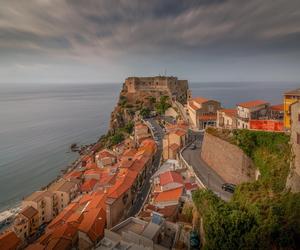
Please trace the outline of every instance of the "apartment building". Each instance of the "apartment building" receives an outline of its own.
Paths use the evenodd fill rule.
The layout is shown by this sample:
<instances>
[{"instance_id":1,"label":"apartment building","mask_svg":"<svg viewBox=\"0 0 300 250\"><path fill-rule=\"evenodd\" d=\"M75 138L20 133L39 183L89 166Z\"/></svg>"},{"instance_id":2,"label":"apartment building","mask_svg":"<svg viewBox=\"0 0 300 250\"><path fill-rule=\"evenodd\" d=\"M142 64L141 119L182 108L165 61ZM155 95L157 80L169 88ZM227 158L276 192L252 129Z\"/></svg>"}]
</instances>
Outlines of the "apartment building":
<instances>
[{"instance_id":1,"label":"apartment building","mask_svg":"<svg viewBox=\"0 0 300 250\"><path fill-rule=\"evenodd\" d=\"M39 220L39 225L49 222L58 214L58 209L57 204L58 206L57 198L54 194L54 193L49 191L43 190L45 191L37 191L33 193L27 197L22 201L22 206L23 208L32 206L31 207L35 208L38 212Z\"/></svg>"},{"instance_id":2,"label":"apartment building","mask_svg":"<svg viewBox=\"0 0 300 250\"><path fill-rule=\"evenodd\" d=\"M284 126L286 130L290 130L291 126L291 105L296 102L300 100L300 88L290 91L284 93Z\"/></svg>"},{"instance_id":3,"label":"apartment building","mask_svg":"<svg viewBox=\"0 0 300 250\"><path fill-rule=\"evenodd\" d=\"M48 191L52 192L54 195L57 202L57 204L58 212L62 211L76 196L79 192L79 185L80 181L78 180L73 180L69 181L62 178L57 181L53 183L49 186Z\"/></svg>"},{"instance_id":4,"label":"apartment building","mask_svg":"<svg viewBox=\"0 0 300 250\"><path fill-rule=\"evenodd\" d=\"M16 217L12 226L13 230L22 241L23 241L27 238L35 234L37 229L38 229L39 223L39 215L38 210L31 206L29 206L22 209L22 210Z\"/></svg>"},{"instance_id":5,"label":"apartment building","mask_svg":"<svg viewBox=\"0 0 300 250\"><path fill-rule=\"evenodd\" d=\"M250 120L257 120L263 117L267 118L267 114L268 108L271 105L267 102L262 100L253 100L255 101L250 101L237 104L237 128L240 129L250 129Z\"/></svg>"},{"instance_id":6,"label":"apartment building","mask_svg":"<svg viewBox=\"0 0 300 250\"><path fill-rule=\"evenodd\" d=\"M201 130L206 128L208 126L216 126L217 118L217 111L221 109L221 103L215 100L212 100L201 97L195 97L197 98L192 98L188 101L187 106L191 123L196 128Z\"/></svg>"},{"instance_id":7,"label":"apartment building","mask_svg":"<svg viewBox=\"0 0 300 250\"><path fill-rule=\"evenodd\" d=\"M217 122L216 126L219 128L230 129L236 129L237 127L237 110L235 109L221 109L217 111Z\"/></svg>"}]
</instances>

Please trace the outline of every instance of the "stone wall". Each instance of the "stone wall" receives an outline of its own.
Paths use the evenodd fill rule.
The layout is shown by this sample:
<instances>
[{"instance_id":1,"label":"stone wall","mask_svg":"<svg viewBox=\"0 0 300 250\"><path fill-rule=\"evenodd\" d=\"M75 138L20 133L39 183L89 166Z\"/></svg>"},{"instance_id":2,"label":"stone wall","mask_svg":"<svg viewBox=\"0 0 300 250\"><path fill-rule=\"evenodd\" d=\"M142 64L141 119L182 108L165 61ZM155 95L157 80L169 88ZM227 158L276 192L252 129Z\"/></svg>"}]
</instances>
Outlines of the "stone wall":
<instances>
[{"instance_id":1,"label":"stone wall","mask_svg":"<svg viewBox=\"0 0 300 250\"><path fill-rule=\"evenodd\" d=\"M293 192L300 192L300 144L297 143L297 134L299 134L300 136L300 122L298 121L300 113L300 102L297 102L291 105L291 140L292 150L294 157L292 163L290 174L290 175L287 181L287 187L291 188L292 193Z\"/></svg>"},{"instance_id":2,"label":"stone wall","mask_svg":"<svg viewBox=\"0 0 300 250\"><path fill-rule=\"evenodd\" d=\"M247 182L255 180L255 168L253 164L251 159L238 147L227 142L217 137L207 133L205 133L203 142L202 147L201 156L206 163L213 169L223 178L225 182L236 184L239 184L243 182Z\"/></svg>"}]
</instances>

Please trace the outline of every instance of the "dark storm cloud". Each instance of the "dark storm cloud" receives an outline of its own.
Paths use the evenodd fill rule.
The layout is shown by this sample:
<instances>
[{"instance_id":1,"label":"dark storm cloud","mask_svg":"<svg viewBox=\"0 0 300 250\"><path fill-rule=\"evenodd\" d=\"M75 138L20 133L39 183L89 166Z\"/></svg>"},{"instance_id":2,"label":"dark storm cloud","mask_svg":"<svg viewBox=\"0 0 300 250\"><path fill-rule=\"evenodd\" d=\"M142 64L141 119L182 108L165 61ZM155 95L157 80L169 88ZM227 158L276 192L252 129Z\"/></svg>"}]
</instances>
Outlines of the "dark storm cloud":
<instances>
[{"instance_id":1,"label":"dark storm cloud","mask_svg":"<svg viewBox=\"0 0 300 250\"><path fill-rule=\"evenodd\" d=\"M36 62L50 60L55 61L55 56L61 60L80 61L98 60L104 63L123 61L128 62L134 57L147 59L151 58L160 59L167 58L168 62L179 58L185 58L189 60L201 60L201 58L239 56L244 56L281 54L295 56L300 54L300 0L294 0L143 0L16 0L0 0L0 63L4 63L8 56L11 63L15 58L26 60L26 55L32 59L36 56Z\"/></svg>"},{"instance_id":2,"label":"dark storm cloud","mask_svg":"<svg viewBox=\"0 0 300 250\"><path fill-rule=\"evenodd\" d=\"M156 51L174 52L174 50L187 50L196 51L206 49L222 48L227 49L244 49L265 48L269 44L269 49L299 49L300 45L297 41L300 33L300 2L296 0L278 0L254 0L250 1L232 0L190 0L185 1L165 0L144 1L136 0L104 1L88 0L83 1L65 0L43 0L13 1L9 0L2 3L3 8L0 12L0 46L11 45L23 47L27 46L34 46L50 51L54 49L67 50L71 53L78 51L85 45L84 52L90 49L101 54L109 51L116 53L127 48L130 52L139 51L151 52Z\"/></svg>"}]
</instances>

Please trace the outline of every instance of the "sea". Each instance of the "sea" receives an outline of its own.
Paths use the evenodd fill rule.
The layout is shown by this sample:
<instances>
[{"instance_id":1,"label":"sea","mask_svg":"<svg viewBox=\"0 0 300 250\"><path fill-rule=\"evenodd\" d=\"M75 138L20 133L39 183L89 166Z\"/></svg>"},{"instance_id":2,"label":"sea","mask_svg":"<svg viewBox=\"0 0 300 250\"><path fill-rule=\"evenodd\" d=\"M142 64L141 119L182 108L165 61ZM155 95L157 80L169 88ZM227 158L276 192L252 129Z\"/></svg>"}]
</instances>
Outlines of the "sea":
<instances>
[{"instance_id":1,"label":"sea","mask_svg":"<svg viewBox=\"0 0 300 250\"><path fill-rule=\"evenodd\" d=\"M113 83L107 84L73 84L0 84L0 211L16 206L25 196L45 186L54 179L73 162L78 158L78 154L70 151L70 145L74 143L81 145L89 144L97 141L99 137L107 131L111 112L115 106L122 84ZM283 103L282 93L288 90L300 87L300 83L258 82L211 82L209 83L190 83L189 86L192 91L193 96L203 96L221 101L223 106L229 108L233 107L240 102L257 99L263 99L275 104Z\"/></svg>"}]
</instances>

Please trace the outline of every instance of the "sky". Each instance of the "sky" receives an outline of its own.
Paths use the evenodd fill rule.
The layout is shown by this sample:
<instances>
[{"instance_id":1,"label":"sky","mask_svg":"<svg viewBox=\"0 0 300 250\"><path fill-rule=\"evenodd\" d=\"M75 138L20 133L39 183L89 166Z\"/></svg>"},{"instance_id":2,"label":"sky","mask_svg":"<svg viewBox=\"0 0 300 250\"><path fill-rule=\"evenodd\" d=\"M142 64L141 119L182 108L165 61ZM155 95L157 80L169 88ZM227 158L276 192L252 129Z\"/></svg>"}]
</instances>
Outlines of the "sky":
<instances>
[{"instance_id":1,"label":"sky","mask_svg":"<svg viewBox=\"0 0 300 250\"><path fill-rule=\"evenodd\" d=\"M98 83L123 82L126 77L131 76L171 75L194 82L239 82L260 81L297 82L300 78L300 0L150 0L4 0L0 0L0 83Z\"/></svg>"}]
</instances>

